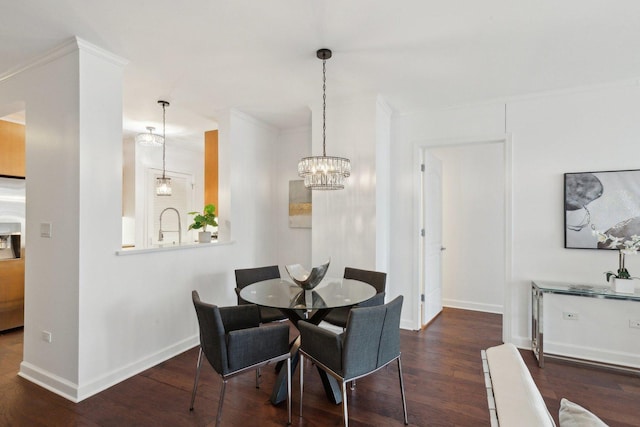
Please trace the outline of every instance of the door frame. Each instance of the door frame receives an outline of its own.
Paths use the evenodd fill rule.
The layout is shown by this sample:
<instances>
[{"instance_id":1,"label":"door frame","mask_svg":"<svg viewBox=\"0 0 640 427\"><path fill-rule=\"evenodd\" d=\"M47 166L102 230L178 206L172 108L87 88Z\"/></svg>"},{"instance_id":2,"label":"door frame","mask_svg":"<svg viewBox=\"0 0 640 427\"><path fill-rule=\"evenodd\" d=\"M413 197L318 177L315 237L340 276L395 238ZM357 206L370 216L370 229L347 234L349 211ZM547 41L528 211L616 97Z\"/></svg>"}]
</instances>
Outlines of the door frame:
<instances>
[{"instance_id":1,"label":"door frame","mask_svg":"<svg viewBox=\"0 0 640 427\"><path fill-rule=\"evenodd\" d=\"M420 170L421 174L420 221L421 249L419 269L419 285L420 289L418 295L420 303L419 322L421 330L435 319L442 311L442 243L443 218L442 214L443 208L442 202L443 176L442 161L432 153L430 155L438 162L440 171L440 207L439 205L440 213L440 250L439 254L440 262L439 270L440 306L440 312L428 320L425 320L426 304L426 295L427 272L428 270L426 260L427 254L427 236L433 233L426 223L427 213L426 207L428 203L426 195L428 182L427 174L430 169L428 165L428 154L431 148L424 148L420 150L421 162Z\"/></svg>"},{"instance_id":2,"label":"door frame","mask_svg":"<svg viewBox=\"0 0 640 427\"><path fill-rule=\"evenodd\" d=\"M423 244L420 231L424 227L422 207L422 178L421 165L423 161L423 151L433 148L451 147L492 143L501 143L504 147L504 201L505 227L504 231L505 241L505 266L504 277L505 281L502 337L504 342L511 342L512 332L513 293L511 289L513 284L512 252L513 248L512 189L512 133L448 139L428 139L416 141L413 145L414 171L414 232L414 272L413 289L414 311L417 315L415 319L415 329L419 330L421 326L421 302L420 297L423 266Z\"/></svg>"}]
</instances>

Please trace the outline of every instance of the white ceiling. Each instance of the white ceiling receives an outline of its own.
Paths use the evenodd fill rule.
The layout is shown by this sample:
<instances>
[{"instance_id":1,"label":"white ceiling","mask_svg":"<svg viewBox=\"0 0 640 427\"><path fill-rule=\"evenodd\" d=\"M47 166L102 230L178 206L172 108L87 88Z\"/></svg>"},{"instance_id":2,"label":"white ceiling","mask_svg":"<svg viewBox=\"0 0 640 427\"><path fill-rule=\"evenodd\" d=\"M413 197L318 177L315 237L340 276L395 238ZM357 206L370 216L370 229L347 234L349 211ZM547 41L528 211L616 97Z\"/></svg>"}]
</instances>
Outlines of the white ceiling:
<instances>
[{"instance_id":1,"label":"white ceiling","mask_svg":"<svg viewBox=\"0 0 640 427\"><path fill-rule=\"evenodd\" d=\"M314 54L319 47L331 48L335 55L327 63L327 103L360 96L381 95L396 113L478 102L536 92L640 77L640 1L634 0L395 0L184 0L0 0L0 75L68 40L74 35L127 59L124 86L124 134L143 132L148 124L161 128L161 108L155 103L159 98L172 102L167 112L167 135L185 139L214 127L217 113L232 107L282 129L310 124L308 105L321 100L321 63Z\"/></svg>"}]
</instances>

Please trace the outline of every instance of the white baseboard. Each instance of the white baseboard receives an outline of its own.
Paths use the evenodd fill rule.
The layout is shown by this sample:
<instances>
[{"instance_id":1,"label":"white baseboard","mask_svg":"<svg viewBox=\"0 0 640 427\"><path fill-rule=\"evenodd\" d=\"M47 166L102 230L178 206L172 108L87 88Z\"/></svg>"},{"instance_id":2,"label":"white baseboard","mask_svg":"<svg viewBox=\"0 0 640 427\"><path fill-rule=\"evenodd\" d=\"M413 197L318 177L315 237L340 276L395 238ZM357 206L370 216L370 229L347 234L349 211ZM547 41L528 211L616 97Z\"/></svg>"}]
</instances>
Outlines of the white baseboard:
<instances>
[{"instance_id":1,"label":"white baseboard","mask_svg":"<svg viewBox=\"0 0 640 427\"><path fill-rule=\"evenodd\" d=\"M149 355L135 362L103 375L82 385L78 385L29 363L23 361L20 366L20 371L18 375L34 383L75 403L79 402L144 371L200 344L199 337L194 335L157 352Z\"/></svg>"},{"instance_id":2,"label":"white baseboard","mask_svg":"<svg viewBox=\"0 0 640 427\"><path fill-rule=\"evenodd\" d=\"M575 359L596 362L608 365L615 365L637 369L640 369L640 355L607 349L594 348L590 347L573 345L544 340L544 353L551 356L554 355Z\"/></svg>"},{"instance_id":3,"label":"white baseboard","mask_svg":"<svg viewBox=\"0 0 640 427\"><path fill-rule=\"evenodd\" d=\"M469 301L458 300L452 299L443 299L443 306L445 307L461 309L499 314L503 314L504 310L503 305L487 304L480 303Z\"/></svg>"},{"instance_id":4,"label":"white baseboard","mask_svg":"<svg viewBox=\"0 0 640 427\"><path fill-rule=\"evenodd\" d=\"M544 340L544 350L545 356L551 357L555 356L579 362L591 363L596 365L600 364L604 366L628 368L635 370L640 370L640 356L636 354L574 345L573 345ZM516 337L512 337L511 342L519 348L526 350L531 350L531 339L527 337L520 336Z\"/></svg>"},{"instance_id":5,"label":"white baseboard","mask_svg":"<svg viewBox=\"0 0 640 427\"><path fill-rule=\"evenodd\" d=\"M410 319L401 319L400 324L400 329L409 330L415 331L420 329L420 328L416 326L415 322Z\"/></svg>"},{"instance_id":6,"label":"white baseboard","mask_svg":"<svg viewBox=\"0 0 640 427\"><path fill-rule=\"evenodd\" d=\"M77 395L78 385L58 376L29 363L23 361L20 365L20 370L18 373L19 376L69 400L75 403L79 402Z\"/></svg>"},{"instance_id":7,"label":"white baseboard","mask_svg":"<svg viewBox=\"0 0 640 427\"><path fill-rule=\"evenodd\" d=\"M517 336L519 337L511 337L511 339L509 342L513 344L520 349L531 350L531 339L527 337L521 336Z\"/></svg>"}]
</instances>

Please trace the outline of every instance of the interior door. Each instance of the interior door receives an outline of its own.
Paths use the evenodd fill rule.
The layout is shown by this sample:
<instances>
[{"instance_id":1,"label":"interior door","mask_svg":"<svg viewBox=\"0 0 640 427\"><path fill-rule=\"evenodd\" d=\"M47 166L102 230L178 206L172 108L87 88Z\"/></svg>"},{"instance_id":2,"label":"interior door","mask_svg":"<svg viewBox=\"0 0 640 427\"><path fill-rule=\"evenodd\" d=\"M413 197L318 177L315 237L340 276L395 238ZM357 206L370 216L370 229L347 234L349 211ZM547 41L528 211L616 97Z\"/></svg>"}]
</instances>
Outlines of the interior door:
<instances>
[{"instance_id":1,"label":"interior door","mask_svg":"<svg viewBox=\"0 0 640 427\"><path fill-rule=\"evenodd\" d=\"M421 289L421 299L422 303L421 322L422 326L426 325L442 311L442 253L444 249L442 245L442 162L428 150L424 150L424 167L422 188L423 212L423 267Z\"/></svg>"}]
</instances>

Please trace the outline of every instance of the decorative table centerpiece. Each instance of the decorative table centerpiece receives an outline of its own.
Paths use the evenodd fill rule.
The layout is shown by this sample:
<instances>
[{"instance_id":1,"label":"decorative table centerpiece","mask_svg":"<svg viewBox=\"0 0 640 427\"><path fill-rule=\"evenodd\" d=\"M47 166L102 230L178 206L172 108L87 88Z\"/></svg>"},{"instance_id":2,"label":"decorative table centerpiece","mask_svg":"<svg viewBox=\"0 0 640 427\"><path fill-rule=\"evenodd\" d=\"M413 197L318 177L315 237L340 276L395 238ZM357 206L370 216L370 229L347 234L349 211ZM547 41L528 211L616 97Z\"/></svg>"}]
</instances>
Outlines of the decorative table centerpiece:
<instances>
[{"instance_id":1,"label":"decorative table centerpiece","mask_svg":"<svg viewBox=\"0 0 640 427\"><path fill-rule=\"evenodd\" d=\"M624 293L635 293L634 277L631 277L629 272L625 266L625 255L636 254L640 248L640 236L634 235L625 240L625 237L619 237L595 230L593 234L596 234L599 243L606 244L612 249L618 249L619 261L619 267L617 272L609 271L605 272L607 281L611 283L612 288L615 292Z\"/></svg>"},{"instance_id":2,"label":"decorative table centerpiece","mask_svg":"<svg viewBox=\"0 0 640 427\"><path fill-rule=\"evenodd\" d=\"M330 263L330 258L327 262L319 266L315 267L309 272L304 269L300 264L286 265L285 268L292 280L301 288L306 291L309 291L315 288L322 280L326 274Z\"/></svg>"}]
</instances>

